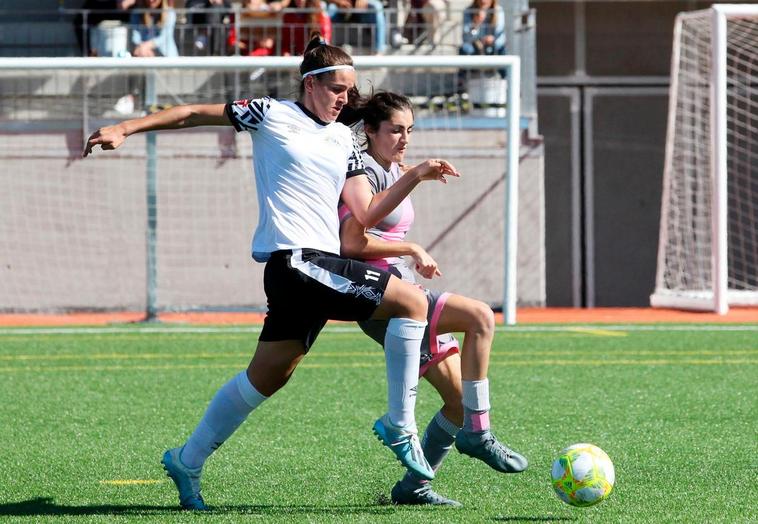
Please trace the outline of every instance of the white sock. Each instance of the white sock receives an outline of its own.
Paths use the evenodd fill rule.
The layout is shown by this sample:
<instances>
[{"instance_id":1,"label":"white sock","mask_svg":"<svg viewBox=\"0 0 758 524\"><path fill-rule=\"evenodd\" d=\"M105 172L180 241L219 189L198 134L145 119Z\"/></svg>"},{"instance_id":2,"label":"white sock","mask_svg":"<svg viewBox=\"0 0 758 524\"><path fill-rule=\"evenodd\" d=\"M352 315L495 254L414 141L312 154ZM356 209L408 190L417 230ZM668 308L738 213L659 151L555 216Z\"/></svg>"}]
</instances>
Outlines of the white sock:
<instances>
[{"instance_id":1,"label":"white sock","mask_svg":"<svg viewBox=\"0 0 758 524\"><path fill-rule=\"evenodd\" d=\"M490 430L490 425L489 412L490 408L489 387L488 379L470 381L462 380L463 396L464 418L463 431L479 433Z\"/></svg>"},{"instance_id":2,"label":"white sock","mask_svg":"<svg viewBox=\"0 0 758 524\"><path fill-rule=\"evenodd\" d=\"M465 407L475 411L486 411L490 410L489 382L487 378L480 380L475 380L471 381L467 380L462 380L463 397L462 402Z\"/></svg>"},{"instance_id":3,"label":"white sock","mask_svg":"<svg viewBox=\"0 0 758 524\"><path fill-rule=\"evenodd\" d=\"M419 380L420 348L425 328L427 323L405 318L391 318L386 331L384 343L387 370L389 419L392 424L399 427L407 427L416 431L415 416L415 406L417 390Z\"/></svg>"},{"instance_id":4,"label":"white sock","mask_svg":"<svg viewBox=\"0 0 758 524\"><path fill-rule=\"evenodd\" d=\"M197 468L202 467L205 461L219 446L225 442L255 408L268 398L257 391L248 379L246 371L242 371L221 387L211 401L203 417L183 448L180 459L184 465L190 468Z\"/></svg>"}]
</instances>

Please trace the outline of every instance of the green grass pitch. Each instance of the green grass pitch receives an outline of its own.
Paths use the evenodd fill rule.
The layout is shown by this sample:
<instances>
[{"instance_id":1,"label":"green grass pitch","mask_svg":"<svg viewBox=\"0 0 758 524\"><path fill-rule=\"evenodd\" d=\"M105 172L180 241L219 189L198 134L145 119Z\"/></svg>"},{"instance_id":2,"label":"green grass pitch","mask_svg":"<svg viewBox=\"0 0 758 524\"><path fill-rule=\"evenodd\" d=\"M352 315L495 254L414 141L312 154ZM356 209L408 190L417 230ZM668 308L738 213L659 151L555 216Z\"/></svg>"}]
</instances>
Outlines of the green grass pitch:
<instances>
[{"instance_id":1,"label":"green grass pitch","mask_svg":"<svg viewBox=\"0 0 758 524\"><path fill-rule=\"evenodd\" d=\"M253 328L200 329L127 327L95 331L0 329L0 521L47 521L234 522L252 519L261 522L758 522L758 326L526 326L498 331L493 349L490 372L493 429L498 437L530 458L526 473L503 476L453 450L433 485L438 492L463 502L463 509L393 507L384 502L403 469L371 434L371 423L385 411L385 375L382 351L366 337L350 329L328 328L284 389L264 404L207 463L203 481L205 500L216 509L211 514L193 515L177 510L176 492L158 464L164 449L180 444L191 432L217 388L247 364L257 337ZM615 463L617 483L608 500L587 510L561 504L550 488L550 464L561 447L587 441L603 448ZM440 406L434 390L422 381L416 415L422 428Z\"/></svg>"}]
</instances>

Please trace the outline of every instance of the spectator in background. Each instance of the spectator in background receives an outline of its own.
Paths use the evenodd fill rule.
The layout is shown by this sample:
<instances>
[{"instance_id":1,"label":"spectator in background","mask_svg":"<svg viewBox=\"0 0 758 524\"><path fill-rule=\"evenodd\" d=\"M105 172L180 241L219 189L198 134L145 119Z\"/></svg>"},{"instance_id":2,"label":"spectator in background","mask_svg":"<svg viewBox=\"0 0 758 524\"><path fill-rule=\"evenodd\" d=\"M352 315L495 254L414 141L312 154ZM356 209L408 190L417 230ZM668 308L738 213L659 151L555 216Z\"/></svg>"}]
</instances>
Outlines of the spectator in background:
<instances>
[{"instance_id":1,"label":"spectator in background","mask_svg":"<svg viewBox=\"0 0 758 524\"><path fill-rule=\"evenodd\" d=\"M81 9L89 11L85 18L84 14L77 15L74 20L74 28L76 37L83 56L97 56L97 47L92 45L90 35L95 27L105 20L126 23L130 20L128 10L135 4L136 0L85 0Z\"/></svg>"},{"instance_id":2,"label":"spectator in background","mask_svg":"<svg viewBox=\"0 0 758 524\"><path fill-rule=\"evenodd\" d=\"M225 55L227 51L227 28L231 19L228 11L231 7L230 0L187 0L185 6L188 10L188 22L196 27L195 31L194 46L198 54L221 56Z\"/></svg>"},{"instance_id":3,"label":"spectator in background","mask_svg":"<svg viewBox=\"0 0 758 524\"><path fill-rule=\"evenodd\" d=\"M177 17L170 0L137 0L138 11L132 13L130 20L132 27L132 42L133 46L132 55L138 57L153 57L157 56L172 57L179 56L178 50L174 37L174 33Z\"/></svg>"},{"instance_id":4,"label":"spectator in background","mask_svg":"<svg viewBox=\"0 0 758 524\"><path fill-rule=\"evenodd\" d=\"M504 9L494 0L473 0L471 5L463 12L463 27L462 44L459 51L460 55L504 55L506 51L505 22Z\"/></svg>"},{"instance_id":5,"label":"spectator in background","mask_svg":"<svg viewBox=\"0 0 758 524\"><path fill-rule=\"evenodd\" d=\"M276 43L272 35L276 35L275 28L266 25L264 21L275 19L282 7L277 3L268 4L263 0L244 0L242 4L240 27L240 35L236 35L236 28L233 19L229 31L228 44L232 54L235 54L238 47L241 55L254 56L268 56L276 53ZM264 22L259 24L255 21Z\"/></svg>"},{"instance_id":6,"label":"spectator in background","mask_svg":"<svg viewBox=\"0 0 758 524\"><path fill-rule=\"evenodd\" d=\"M410 0L410 8L405 22L403 28L403 41L409 41L413 43L420 43L425 40L432 44L436 43L435 37L445 13L447 9L448 0Z\"/></svg>"},{"instance_id":7,"label":"spectator in background","mask_svg":"<svg viewBox=\"0 0 758 524\"><path fill-rule=\"evenodd\" d=\"M330 43L332 36L332 27L331 20L324 9L320 0L294 0L294 4L290 5L290 9L297 9L298 11L288 11L283 15L281 40L282 46L282 52L283 56L302 55L308 42L315 33L319 33L326 43Z\"/></svg>"},{"instance_id":8,"label":"spectator in background","mask_svg":"<svg viewBox=\"0 0 758 524\"><path fill-rule=\"evenodd\" d=\"M327 13L332 22L341 23L349 23L372 24L374 39L373 45L375 54L384 54L387 46L386 25L384 10L384 6L381 0L328 0L327 7ZM350 12L354 9L361 10L365 12Z\"/></svg>"},{"instance_id":9,"label":"spectator in background","mask_svg":"<svg viewBox=\"0 0 758 524\"><path fill-rule=\"evenodd\" d=\"M265 0L271 10L275 12L279 12L289 7L293 0Z\"/></svg>"}]
</instances>

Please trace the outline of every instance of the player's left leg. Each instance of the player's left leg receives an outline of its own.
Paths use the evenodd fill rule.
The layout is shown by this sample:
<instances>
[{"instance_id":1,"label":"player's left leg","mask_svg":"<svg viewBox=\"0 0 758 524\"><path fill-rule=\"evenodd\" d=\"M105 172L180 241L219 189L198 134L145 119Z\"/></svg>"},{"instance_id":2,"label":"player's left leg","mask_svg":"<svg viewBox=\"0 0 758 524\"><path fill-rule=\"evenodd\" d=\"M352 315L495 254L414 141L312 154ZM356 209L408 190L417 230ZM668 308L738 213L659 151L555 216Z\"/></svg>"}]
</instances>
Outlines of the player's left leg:
<instances>
[{"instance_id":1,"label":"player's left leg","mask_svg":"<svg viewBox=\"0 0 758 524\"><path fill-rule=\"evenodd\" d=\"M439 332L464 332L461 362L462 390L462 399L464 411L463 427L456 437L456 447L461 453L480 459L498 471L510 473L524 471L528 465L525 457L503 445L496 439L490 430L489 412L490 408L489 385L487 377L491 346L494 336L495 321L493 312L489 306L477 300L455 294L448 296L440 315L437 328Z\"/></svg>"},{"instance_id":2,"label":"player's left leg","mask_svg":"<svg viewBox=\"0 0 758 524\"><path fill-rule=\"evenodd\" d=\"M200 485L203 466L208 457L229 438L254 410L288 381L294 370L306 353L306 348L301 340L282 340L278 341L259 341L255 354L246 371L239 373L219 389L209 404L203 417L185 444L166 451L161 462L168 475L174 482L179 493L181 508L193 510L208 510L203 498Z\"/></svg>"},{"instance_id":3,"label":"player's left leg","mask_svg":"<svg viewBox=\"0 0 758 524\"><path fill-rule=\"evenodd\" d=\"M435 415L427 426L422 441L422 448L427 460L436 473L452 447L457 433L462 424L463 416L460 370L460 357L456 350L451 350L443 360L432 363L426 370L423 376L438 392L444 403L442 408ZM392 502L396 504L433 505L460 507L460 503L436 493L429 482L409 472L392 489L391 496Z\"/></svg>"}]
</instances>

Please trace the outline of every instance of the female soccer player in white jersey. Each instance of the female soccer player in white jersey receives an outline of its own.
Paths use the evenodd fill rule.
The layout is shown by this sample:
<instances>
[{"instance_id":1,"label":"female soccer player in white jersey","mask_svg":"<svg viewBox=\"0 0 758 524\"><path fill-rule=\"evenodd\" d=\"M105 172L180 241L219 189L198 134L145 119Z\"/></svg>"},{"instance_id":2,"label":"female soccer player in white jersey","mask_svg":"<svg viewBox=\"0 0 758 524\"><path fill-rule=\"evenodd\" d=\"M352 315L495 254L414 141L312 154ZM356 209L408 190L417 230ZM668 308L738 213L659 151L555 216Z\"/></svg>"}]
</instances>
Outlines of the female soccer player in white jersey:
<instances>
[{"instance_id":1,"label":"female soccer player in white jersey","mask_svg":"<svg viewBox=\"0 0 758 524\"><path fill-rule=\"evenodd\" d=\"M354 91L355 75L350 55L315 38L308 44L300 68L302 78L299 100L249 99L226 104L179 106L97 130L88 140L82 156L89 155L97 144L105 151L119 147L128 136L139 132L209 125L229 125L251 134L260 219L252 243L253 259L266 262L263 280L269 306L256 350L248 368L230 380L215 394L198 426L183 446L166 451L161 462L177 487L182 508L207 510L200 491L201 470L208 456L226 440L258 405L284 386L328 319L347 320L388 319L386 346L389 412L375 422L373 430L409 470L428 480L435 476L420 448L414 416L421 339L426 325L427 302L419 289L373 266L340 257L338 205L341 197L361 225L372 226L397 206L421 180L443 180L446 175L458 176L453 166L443 161L428 161L411 171L388 191L372 197L360 153L349 128L335 121Z\"/></svg>"},{"instance_id":2,"label":"female soccer player in white jersey","mask_svg":"<svg viewBox=\"0 0 758 524\"><path fill-rule=\"evenodd\" d=\"M490 350L494 332L494 317L490 308L482 302L459 295L425 290L429 302L427 324L422 345L420 372L438 391L444 403L427 427L422 442L423 451L432 468L436 471L453 445L462 453L482 460L497 471L511 473L524 471L528 461L521 455L501 444L490 431L489 413L490 407L487 375ZM400 257L409 256L413 258L417 270L425 279L440 275L436 262L420 245L403 240L413 223L414 213L410 198L406 198L376 226L367 229L344 205L341 209L341 238L343 255L366 260L375 267L385 269L411 283L415 283L414 274ZM390 92L379 92L360 104L345 121L362 119L367 146L363 159L370 184L366 190L379 195L404 177L400 167L409 143L414 121L412 106L408 98ZM429 481L410 471L391 490L391 500L397 504L429 504L458 506L458 502L439 495L432 490ZM364 332L383 345L388 324L385 320L370 319L359 323ZM459 355L459 343L449 332L464 332L463 347Z\"/></svg>"}]
</instances>

